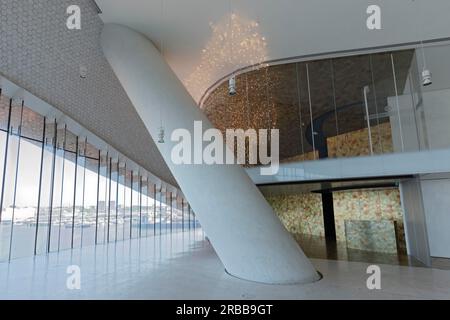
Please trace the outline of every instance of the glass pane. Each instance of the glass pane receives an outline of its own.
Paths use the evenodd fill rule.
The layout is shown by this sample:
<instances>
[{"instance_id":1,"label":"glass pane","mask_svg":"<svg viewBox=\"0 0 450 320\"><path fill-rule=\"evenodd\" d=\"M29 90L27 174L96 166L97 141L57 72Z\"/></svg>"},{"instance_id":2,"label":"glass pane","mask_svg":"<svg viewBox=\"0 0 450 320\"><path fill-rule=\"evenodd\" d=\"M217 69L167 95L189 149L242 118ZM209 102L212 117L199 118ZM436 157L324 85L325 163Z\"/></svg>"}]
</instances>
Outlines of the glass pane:
<instances>
[{"instance_id":1,"label":"glass pane","mask_svg":"<svg viewBox=\"0 0 450 320\"><path fill-rule=\"evenodd\" d=\"M55 137L55 123L46 124L46 132L44 150L42 168L42 172L41 195L39 213L38 230L36 246L36 253L41 254L47 252L48 247L50 216L52 209L52 189L53 185L52 181L52 177L54 158L54 148L53 144Z\"/></svg>"},{"instance_id":2,"label":"glass pane","mask_svg":"<svg viewBox=\"0 0 450 320\"><path fill-rule=\"evenodd\" d=\"M57 133L58 148L56 150L54 169L54 182L52 198L51 200L52 204L52 208L50 214L50 242L49 251L58 251L59 247L60 230L60 226L62 211L63 176L64 168L64 151L62 148L64 140L64 130L59 130L58 128Z\"/></svg>"},{"instance_id":3,"label":"glass pane","mask_svg":"<svg viewBox=\"0 0 450 320\"><path fill-rule=\"evenodd\" d=\"M182 198L178 195L177 195L174 200L173 217L173 227L175 231L181 231L182 229L182 210L181 212Z\"/></svg>"},{"instance_id":4,"label":"glass pane","mask_svg":"<svg viewBox=\"0 0 450 320\"><path fill-rule=\"evenodd\" d=\"M294 161L313 160L317 158L316 150L313 144L313 140L306 138L311 136L314 129L311 121L312 117L312 104L310 104L309 68L306 63L298 63L296 67L297 103L298 101L299 107L300 135L301 133L300 140L302 151L300 155L292 158L286 159L286 161Z\"/></svg>"},{"instance_id":5,"label":"glass pane","mask_svg":"<svg viewBox=\"0 0 450 320\"><path fill-rule=\"evenodd\" d=\"M287 64L283 65L271 66L269 75L271 84L270 89L270 96L275 107L272 118L274 122L273 127L279 129L280 138L279 136L280 149L279 151L280 159L289 159L302 154L302 140L299 103L298 99L297 74L296 64Z\"/></svg>"},{"instance_id":6,"label":"glass pane","mask_svg":"<svg viewBox=\"0 0 450 320\"><path fill-rule=\"evenodd\" d=\"M191 208L189 204L188 207L188 222L189 230L193 229L193 213Z\"/></svg>"},{"instance_id":7,"label":"glass pane","mask_svg":"<svg viewBox=\"0 0 450 320\"><path fill-rule=\"evenodd\" d=\"M318 153L319 158L335 157L335 155L328 153L327 137L336 137L337 133L337 126L336 109L334 95L334 87L333 80L334 76L333 65L330 60L313 61L307 64L308 71L309 87L311 98L311 102L312 118L313 124L308 127L306 131L306 140L310 142Z\"/></svg>"},{"instance_id":8,"label":"glass pane","mask_svg":"<svg viewBox=\"0 0 450 320\"><path fill-rule=\"evenodd\" d=\"M374 54L370 56L372 80L373 84L370 88L370 97L373 102L370 105L378 111L377 117L372 119L372 139L379 142L374 145L374 154L382 154L402 151L403 137L400 136L400 129L399 125L395 84L393 74L391 55L383 53L384 54Z\"/></svg>"},{"instance_id":9,"label":"glass pane","mask_svg":"<svg viewBox=\"0 0 450 320\"><path fill-rule=\"evenodd\" d=\"M77 173L77 168L75 164L77 154L65 151L64 154L64 158L62 182L61 208L60 213L59 238L59 250L69 249L72 245L72 241L74 222L73 218L75 213L74 201L75 185L75 177Z\"/></svg>"},{"instance_id":10,"label":"glass pane","mask_svg":"<svg viewBox=\"0 0 450 320\"><path fill-rule=\"evenodd\" d=\"M151 204L150 215L151 223L153 226L153 235L156 235L157 217L157 189L155 184L150 184L150 188L151 200Z\"/></svg>"},{"instance_id":11,"label":"glass pane","mask_svg":"<svg viewBox=\"0 0 450 320\"><path fill-rule=\"evenodd\" d=\"M333 60L334 80L335 100L337 115L337 126L339 135L328 139L328 149L330 157L345 157L366 156L371 155L374 147L371 142L369 126L371 112L366 108L364 91L367 97L370 92L364 90L365 87L369 88L372 82L370 63L369 56L355 56L336 59Z\"/></svg>"},{"instance_id":12,"label":"glass pane","mask_svg":"<svg viewBox=\"0 0 450 320\"><path fill-rule=\"evenodd\" d=\"M74 216L73 229L73 248L77 248L81 247L82 242L83 228L84 209L85 185L85 179L86 171L85 173L86 157L78 155L77 160L76 175L75 198Z\"/></svg>"},{"instance_id":13,"label":"glass pane","mask_svg":"<svg viewBox=\"0 0 450 320\"><path fill-rule=\"evenodd\" d=\"M15 135L10 135L8 145L6 165L4 179L5 179L4 184L3 203L1 220L0 237L0 261L5 261L9 259L11 234L13 217L14 191L16 180L16 174L17 162L19 155L19 137Z\"/></svg>"},{"instance_id":14,"label":"glass pane","mask_svg":"<svg viewBox=\"0 0 450 320\"><path fill-rule=\"evenodd\" d=\"M163 216L162 218L163 212L163 207L162 203L163 195L163 191L162 193L159 187L157 190L156 196L157 196L156 206L157 206L156 212L157 234L161 234L163 230L162 226L163 224Z\"/></svg>"},{"instance_id":15,"label":"glass pane","mask_svg":"<svg viewBox=\"0 0 450 320\"><path fill-rule=\"evenodd\" d=\"M141 218L140 222L141 228L141 237L147 237L149 232L148 228L149 224L149 203L150 203L148 195L148 183L146 179L142 178L141 193L141 200L142 198L141 207Z\"/></svg>"},{"instance_id":16,"label":"glass pane","mask_svg":"<svg viewBox=\"0 0 450 320\"><path fill-rule=\"evenodd\" d=\"M34 254L34 249L36 226L36 221L38 201L40 175L42 144L23 138L20 140L20 149L19 153L17 177L15 195L15 201L12 214L13 226L11 230L12 234L11 253L11 259L22 257L31 256Z\"/></svg>"},{"instance_id":17,"label":"glass pane","mask_svg":"<svg viewBox=\"0 0 450 320\"><path fill-rule=\"evenodd\" d=\"M82 221L82 246L87 246L95 244L96 215L97 211L97 197L98 189L97 191L98 179L98 167L99 161L95 159L85 158L85 174L84 179L85 183L84 190L84 203Z\"/></svg>"},{"instance_id":18,"label":"glass pane","mask_svg":"<svg viewBox=\"0 0 450 320\"><path fill-rule=\"evenodd\" d=\"M88 142L85 145L85 152L84 150L86 157L87 157L95 159L99 159L99 150L92 145Z\"/></svg>"},{"instance_id":19,"label":"glass pane","mask_svg":"<svg viewBox=\"0 0 450 320\"><path fill-rule=\"evenodd\" d=\"M140 231L140 217L141 219L140 204L141 200L140 193L140 176L133 174L132 195L132 229L131 227L132 235L131 233L132 238L136 238L139 237Z\"/></svg>"},{"instance_id":20,"label":"glass pane","mask_svg":"<svg viewBox=\"0 0 450 320\"><path fill-rule=\"evenodd\" d=\"M416 101L413 96L415 89L414 89L411 77L418 76L418 72L414 68L417 64L413 64L414 58L414 52L410 50L409 50L392 53L391 57L394 70L395 89L397 97L395 97L395 103L398 104L399 125L401 125L401 129L403 146L403 151L415 151L419 150L419 134L416 119Z\"/></svg>"},{"instance_id":21,"label":"glass pane","mask_svg":"<svg viewBox=\"0 0 450 320\"><path fill-rule=\"evenodd\" d=\"M7 130L8 128L9 108L10 103L10 99L7 97L3 95L0 95L0 130Z\"/></svg>"},{"instance_id":22,"label":"glass pane","mask_svg":"<svg viewBox=\"0 0 450 320\"><path fill-rule=\"evenodd\" d=\"M118 191L118 162L113 162L110 169L110 193L109 204L108 221L109 219L108 226L108 242L112 242L116 240L117 231L116 227L117 225L118 209L117 204L118 194L117 189Z\"/></svg>"},{"instance_id":23,"label":"glass pane","mask_svg":"<svg viewBox=\"0 0 450 320\"><path fill-rule=\"evenodd\" d=\"M64 147L66 151L69 151L74 153L77 152L77 145L78 141L77 136L68 130L66 130L65 135L65 147Z\"/></svg>"},{"instance_id":24,"label":"glass pane","mask_svg":"<svg viewBox=\"0 0 450 320\"><path fill-rule=\"evenodd\" d=\"M22 122L23 110L22 103L14 100L12 103L11 114L10 132L14 134L19 134L20 132L20 127Z\"/></svg>"},{"instance_id":25,"label":"glass pane","mask_svg":"<svg viewBox=\"0 0 450 320\"><path fill-rule=\"evenodd\" d=\"M7 132L3 130L7 130L7 125L9 114L9 99L4 96L0 96L0 184L3 180L4 164L6 150ZM3 216L5 211L5 206L0 204L0 261L7 259L9 247L4 245L7 241L9 225L9 221L4 221Z\"/></svg>"},{"instance_id":26,"label":"glass pane","mask_svg":"<svg viewBox=\"0 0 450 320\"><path fill-rule=\"evenodd\" d=\"M173 203L172 194L171 192L167 192L167 214L167 222L168 230L170 230L170 232L173 232Z\"/></svg>"},{"instance_id":27,"label":"glass pane","mask_svg":"<svg viewBox=\"0 0 450 320\"><path fill-rule=\"evenodd\" d=\"M415 103L417 111L417 121L421 138L425 149L429 149L434 150L448 148L450 147L450 128L449 124L450 120L450 64L442 61L447 61L450 54L450 45L446 44L442 45L430 45L416 51L417 56L415 65L418 65L419 75L415 78L420 79L420 83L415 85ZM432 72L432 84L424 86L421 73L425 70Z\"/></svg>"},{"instance_id":28,"label":"glass pane","mask_svg":"<svg viewBox=\"0 0 450 320\"><path fill-rule=\"evenodd\" d=\"M105 243L106 239L106 234L108 218L108 203L109 175L109 171L108 167L109 163L108 157L106 155L102 155L100 161L99 189L98 211L97 234L97 243Z\"/></svg>"},{"instance_id":29,"label":"glass pane","mask_svg":"<svg viewBox=\"0 0 450 320\"><path fill-rule=\"evenodd\" d=\"M183 199L182 200L182 230L184 231L188 229L188 210L187 201Z\"/></svg>"},{"instance_id":30,"label":"glass pane","mask_svg":"<svg viewBox=\"0 0 450 320\"><path fill-rule=\"evenodd\" d=\"M21 125L21 136L42 141L43 136L44 122L44 117L28 108L24 105L23 110Z\"/></svg>"},{"instance_id":31,"label":"glass pane","mask_svg":"<svg viewBox=\"0 0 450 320\"><path fill-rule=\"evenodd\" d=\"M168 192L164 191L161 193L162 199L161 197L162 206L161 210L162 220L162 229L163 233L167 233L170 229L170 209L168 205L169 201L168 196Z\"/></svg>"},{"instance_id":32,"label":"glass pane","mask_svg":"<svg viewBox=\"0 0 450 320\"><path fill-rule=\"evenodd\" d=\"M130 194L131 191L130 186L130 178L126 169L124 165L119 169L119 203L118 201L119 209L119 214L121 226L120 227L122 232L119 232L120 236L120 239L129 239L131 230L130 227L130 203L131 199Z\"/></svg>"}]
</instances>

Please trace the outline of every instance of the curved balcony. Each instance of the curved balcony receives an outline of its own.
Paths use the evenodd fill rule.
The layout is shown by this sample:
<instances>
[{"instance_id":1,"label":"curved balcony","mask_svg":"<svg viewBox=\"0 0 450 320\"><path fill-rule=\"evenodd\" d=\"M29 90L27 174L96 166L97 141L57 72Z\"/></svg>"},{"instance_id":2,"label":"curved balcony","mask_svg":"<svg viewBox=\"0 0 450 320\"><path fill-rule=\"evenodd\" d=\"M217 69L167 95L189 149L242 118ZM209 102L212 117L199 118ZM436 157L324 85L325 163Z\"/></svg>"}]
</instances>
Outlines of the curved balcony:
<instances>
[{"instance_id":1,"label":"curved balcony","mask_svg":"<svg viewBox=\"0 0 450 320\"><path fill-rule=\"evenodd\" d=\"M422 87L420 76L421 64L421 53L412 49L406 50L282 64L261 67L235 76L237 95L229 96L228 81L224 81L204 99L201 107L215 126L223 131L230 128L253 129L279 129L279 157L281 164L278 174L271 176L263 176L246 160L247 171L256 184L288 182L304 180L334 180L365 177L395 176L412 174L446 172L450 167L445 160L450 156L449 143L444 142L436 127L448 132L438 114L448 119L447 104L444 98L448 96L448 82L441 83L438 87ZM427 55L445 54L450 47L446 46L427 47ZM445 75L446 71L435 66L434 71Z\"/></svg>"}]
</instances>

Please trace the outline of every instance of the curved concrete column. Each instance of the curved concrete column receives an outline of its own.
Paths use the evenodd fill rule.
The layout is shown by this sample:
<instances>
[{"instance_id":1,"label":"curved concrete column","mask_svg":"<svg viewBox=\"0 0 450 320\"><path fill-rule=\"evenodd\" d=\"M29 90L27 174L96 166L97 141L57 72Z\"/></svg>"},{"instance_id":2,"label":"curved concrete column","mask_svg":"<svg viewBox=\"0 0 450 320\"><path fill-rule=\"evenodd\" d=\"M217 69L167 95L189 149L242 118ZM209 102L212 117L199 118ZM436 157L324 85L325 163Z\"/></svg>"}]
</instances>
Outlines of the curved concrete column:
<instances>
[{"instance_id":1,"label":"curved concrete column","mask_svg":"<svg viewBox=\"0 0 450 320\"><path fill-rule=\"evenodd\" d=\"M229 273L237 277L258 282L283 284L312 282L319 279L319 276L300 248L283 226L272 209L240 165L176 165L171 160L171 149L177 143L170 141L170 134L174 129L183 128L189 130L193 135L194 121L203 121L203 131L212 127L210 121L203 114L185 88L150 41L143 35L126 27L110 23L104 27L101 39L103 49L106 57L158 147L167 164L201 223L220 259ZM161 118L166 134L165 144L157 144Z\"/></svg>"}]
</instances>

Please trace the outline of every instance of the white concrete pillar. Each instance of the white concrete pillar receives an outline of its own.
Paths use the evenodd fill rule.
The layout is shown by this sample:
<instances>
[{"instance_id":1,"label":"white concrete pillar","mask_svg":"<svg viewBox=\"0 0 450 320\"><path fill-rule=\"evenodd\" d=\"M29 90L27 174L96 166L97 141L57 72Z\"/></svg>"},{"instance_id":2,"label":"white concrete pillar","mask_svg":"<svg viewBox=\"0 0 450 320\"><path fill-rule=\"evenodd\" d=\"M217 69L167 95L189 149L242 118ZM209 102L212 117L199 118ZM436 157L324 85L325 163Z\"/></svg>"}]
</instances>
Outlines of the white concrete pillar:
<instances>
[{"instance_id":1,"label":"white concrete pillar","mask_svg":"<svg viewBox=\"0 0 450 320\"><path fill-rule=\"evenodd\" d=\"M213 127L152 43L143 35L126 27L115 24L106 24L101 39L103 49L106 57L159 149L163 157L201 223L220 259L229 273L237 277L258 282L283 284L312 282L319 279L319 275L297 244L283 226L272 209L240 165L175 165L171 160L171 149L177 143L170 141L171 132L175 129L182 128L189 130L193 136L194 121L203 121L203 130ZM161 120L166 133L165 144L158 144L158 130Z\"/></svg>"}]
</instances>

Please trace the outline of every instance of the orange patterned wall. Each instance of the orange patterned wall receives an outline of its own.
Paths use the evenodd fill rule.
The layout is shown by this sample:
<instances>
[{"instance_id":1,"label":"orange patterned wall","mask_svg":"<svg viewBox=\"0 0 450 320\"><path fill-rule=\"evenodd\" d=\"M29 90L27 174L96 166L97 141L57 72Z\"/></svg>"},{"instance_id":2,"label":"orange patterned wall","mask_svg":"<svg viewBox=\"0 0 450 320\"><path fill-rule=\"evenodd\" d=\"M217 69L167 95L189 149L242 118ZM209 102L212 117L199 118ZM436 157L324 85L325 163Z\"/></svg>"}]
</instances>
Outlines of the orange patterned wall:
<instances>
[{"instance_id":1,"label":"orange patterned wall","mask_svg":"<svg viewBox=\"0 0 450 320\"><path fill-rule=\"evenodd\" d=\"M400 193L398 188L393 188L389 189L365 190L338 192L333 192L333 199L335 218L337 241L345 241L345 220L370 220L374 221L387 220L396 221L396 232L398 237L397 242L402 250L406 248L402 212L400 197Z\"/></svg>"},{"instance_id":2,"label":"orange patterned wall","mask_svg":"<svg viewBox=\"0 0 450 320\"><path fill-rule=\"evenodd\" d=\"M332 137L327 139L328 155L330 158L351 157L370 155L368 129L366 128L364 129L358 130ZM392 133L390 123L390 121L371 127L371 133L373 149L374 154L393 153Z\"/></svg>"},{"instance_id":3,"label":"orange patterned wall","mask_svg":"<svg viewBox=\"0 0 450 320\"><path fill-rule=\"evenodd\" d=\"M337 241L346 242L344 220L369 220L373 221L388 220L395 221L396 224L399 248L404 249L406 248L400 196L398 188L389 188L391 189L363 190L334 192L333 195ZM321 198L320 194L310 193L301 194L268 196L266 199L273 208L288 231L292 233L319 236L324 236L323 215Z\"/></svg>"}]
</instances>

